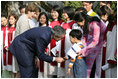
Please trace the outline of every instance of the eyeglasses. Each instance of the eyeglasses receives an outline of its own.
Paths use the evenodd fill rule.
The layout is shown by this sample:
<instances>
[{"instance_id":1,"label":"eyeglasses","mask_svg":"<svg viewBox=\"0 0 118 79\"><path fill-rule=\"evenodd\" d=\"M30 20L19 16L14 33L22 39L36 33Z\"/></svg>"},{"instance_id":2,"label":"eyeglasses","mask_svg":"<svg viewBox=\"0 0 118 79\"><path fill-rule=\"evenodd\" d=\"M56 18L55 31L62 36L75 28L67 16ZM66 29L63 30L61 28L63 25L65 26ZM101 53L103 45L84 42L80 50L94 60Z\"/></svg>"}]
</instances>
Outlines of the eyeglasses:
<instances>
[{"instance_id":1,"label":"eyeglasses","mask_svg":"<svg viewBox=\"0 0 118 79\"><path fill-rule=\"evenodd\" d=\"M88 4L84 4L83 7L88 7L90 5Z\"/></svg>"}]
</instances>

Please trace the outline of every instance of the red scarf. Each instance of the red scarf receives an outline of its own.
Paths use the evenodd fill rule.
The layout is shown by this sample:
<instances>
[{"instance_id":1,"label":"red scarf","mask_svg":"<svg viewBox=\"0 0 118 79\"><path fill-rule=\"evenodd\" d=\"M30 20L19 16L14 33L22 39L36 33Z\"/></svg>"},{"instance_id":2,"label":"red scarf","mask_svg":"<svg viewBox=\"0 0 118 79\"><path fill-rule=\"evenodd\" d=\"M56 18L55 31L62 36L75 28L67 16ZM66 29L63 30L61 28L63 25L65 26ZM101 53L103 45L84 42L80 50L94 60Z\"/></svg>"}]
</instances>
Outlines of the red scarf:
<instances>
[{"instance_id":1,"label":"red scarf","mask_svg":"<svg viewBox=\"0 0 118 79\"><path fill-rule=\"evenodd\" d=\"M5 45L5 38L7 26L2 26L1 29L2 32L3 30L3 50L2 48L3 52L3 63L6 67L6 52L4 47Z\"/></svg>"},{"instance_id":2,"label":"red scarf","mask_svg":"<svg viewBox=\"0 0 118 79\"><path fill-rule=\"evenodd\" d=\"M65 36L64 39L61 40L61 57L65 57L65 50L64 52L65 48ZM76 21L72 21L68 23L64 23L62 26L65 30L70 29L72 29L72 26L75 22ZM64 69L65 65L65 62L62 62L61 64L61 68L62 66Z\"/></svg>"},{"instance_id":3,"label":"red scarf","mask_svg":"<svg viewBox=\"0 0 118 79\"><path fill-rule=\"evenodd\" d=\"M8 48L11 44L13 39L13 33L15 30L14 26L13 28L12 26L9 30L8 28ZM12 65L12 55L10 51L8 51L8 65Z\"/></svg>"}]
</instances>

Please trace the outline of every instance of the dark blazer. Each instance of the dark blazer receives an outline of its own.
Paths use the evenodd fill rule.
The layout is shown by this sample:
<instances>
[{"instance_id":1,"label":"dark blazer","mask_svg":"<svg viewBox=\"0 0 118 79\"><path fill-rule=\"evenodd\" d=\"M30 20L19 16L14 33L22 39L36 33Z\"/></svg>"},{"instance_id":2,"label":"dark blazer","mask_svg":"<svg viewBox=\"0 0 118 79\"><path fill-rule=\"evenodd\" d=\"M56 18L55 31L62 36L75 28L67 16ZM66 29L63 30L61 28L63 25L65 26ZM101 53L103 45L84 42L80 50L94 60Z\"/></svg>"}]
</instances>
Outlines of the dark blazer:
<instances>
[{"instance_id":1,"label":"dark blazer","mask_svg":"<svg viewBox=\"0 0 118 79\"><path fill-rule=\"evenodd\" d=\"M21 74L21 77L38 77L38 72L37 70L37 74L35 70L35 69L38 70L35 67L34 63L34 59L36 55L40 60L48 61L46 62L52 62L53 58L54 57L49 56L44 53L45 52L45 48L47 47L51 40L51 28L47 27L36 27L38 28L33 28L27 31L16 37L10 46L9 49L11 52L16 58L18 62ZM32 73L34 73L35 71L35 74ZM37 75L35 75L36 73Z\"/></svg>"}]
</instances>

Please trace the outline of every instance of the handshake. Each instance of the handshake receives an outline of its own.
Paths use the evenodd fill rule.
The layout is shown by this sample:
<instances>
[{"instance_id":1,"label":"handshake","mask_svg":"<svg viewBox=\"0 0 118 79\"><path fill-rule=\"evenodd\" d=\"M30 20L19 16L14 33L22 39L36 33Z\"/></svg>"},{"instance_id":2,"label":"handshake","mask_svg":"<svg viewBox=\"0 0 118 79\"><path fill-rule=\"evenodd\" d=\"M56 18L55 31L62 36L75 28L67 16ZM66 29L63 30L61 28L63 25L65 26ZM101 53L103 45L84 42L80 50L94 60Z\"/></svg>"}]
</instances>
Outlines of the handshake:
<instances>
[{"instance_id":1,"label":"handshake","mask_svg":"<svg viewBox=\"0 0 118 79\"><path fill-rule=\"evenodd\" d=\"M66 61L61 57L55 57L55 61L59 63L63 63L61 62Z\"/></svg>"},{"instance_id":2,"label":"handshake","mask_svg":"<svg viewBox=\"0 0 118 79\"><path fill-rule=\"evenodd\" d=\"M66 61L61 57L55 57L55 61L59 63L64 62L62 61ZM35 65L37 68L41 66L40 65L38 57L35 57Z\"/></svg>"}]
</instances>

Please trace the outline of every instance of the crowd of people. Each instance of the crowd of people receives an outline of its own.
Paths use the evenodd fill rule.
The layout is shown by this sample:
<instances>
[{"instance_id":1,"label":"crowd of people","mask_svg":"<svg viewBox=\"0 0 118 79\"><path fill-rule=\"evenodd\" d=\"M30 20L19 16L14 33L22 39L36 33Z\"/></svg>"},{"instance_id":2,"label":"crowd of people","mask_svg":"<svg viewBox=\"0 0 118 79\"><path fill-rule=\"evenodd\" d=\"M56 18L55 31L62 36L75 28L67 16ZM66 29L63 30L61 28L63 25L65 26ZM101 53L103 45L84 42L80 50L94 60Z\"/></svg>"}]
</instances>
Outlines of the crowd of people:
<instances>
[{"instance_id":1,"label":"crowd of people","mask_svg":"<svg viewBox=\"0 0 118 79\"><path fill-rule=\"evenodd\" d=\"M2 63L1 66L1 77L4 78L18 78L23 77L56 78L92 78L90 77L99 78L117 78L117 23L117 5L115 10L112 10L111 5L111 1L100 1L100 8L96 11L98 12L94 12L92 8L93 4L93 1L82 1L83 7L78 7L74 12L74 9L70 6L66 6L63 8L59 7L61 6L55 5L53 6L50 12L51 16L51 18L49 18L49 14L42 12L40 8L35 5L34 3L30 3L26 6L24 5L19 8L19 9L21 13L19 17L14 13L13 13L8 16L4 14L1 15L1 26L2 42L1 49L2 47L1 54ZM43 42L41 41L46 39L41 39L41 38L46 35L48 36L45 38L49 38L47 33L53 33L53 31L58 31L58 29L61 29L65 35L64 37L62 36L63 37L58 36L60 32L55 32L55 35L51 36L52 40ZM22 55L14 53L12 49L15 49L13 50L19 49L18 51L25 54L24 55L25 57ZM35 53L31 56L25 52L23 52L27 50L27 52L32 52ZM33 68L28 65L27 64L30 60L32 64L33 64ZM43 49L46 51L42 53L46 54L42 57L43 54L39 54L38 52L43 51ZM15 43L14 39L19 39L23 41L21 42L17 41L17 43ZM20 48L24 46L30 49L28 50L24 48L24 51ZM48 45L45 48L40 47L43 44ZM52 58L48 58L48 56L53 56L53 61ZM51 28L51 32L46 29ZM42 44L40 45L36 44L36 45L33 43L37 43ZM18 44L13 47L13 44ZM65 30L66 34L64 33L63 29ZM10 49L9 50L10 45L12 45ZM28 70L32 68L32 71ZM29 61L28 59L27 55L28 56L29 56ZM25 61L25 60L22 59L26 59L26 64L25 62ZM61 28L57 28L60 26ZM49 31L45 32L45 30ZM38 32L40 36L38 36ZM30 57L34 57L32 58L30 59ZM38 49L40 48L40 51ZM39 41L36 40L38 39ZM78 48L76 47L79 46ZM32 72L33 74L30 73ZM33 75L36 74L38 75Z\"/></svg>"}]
</instances>

